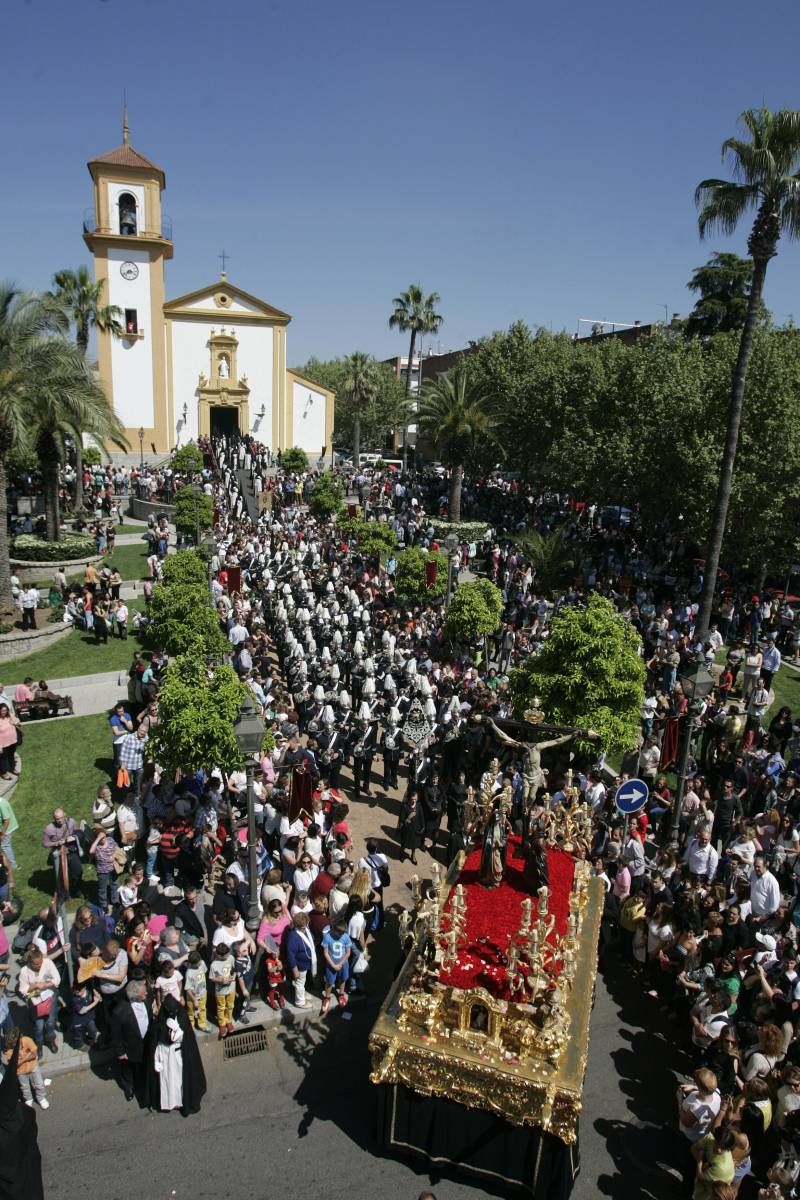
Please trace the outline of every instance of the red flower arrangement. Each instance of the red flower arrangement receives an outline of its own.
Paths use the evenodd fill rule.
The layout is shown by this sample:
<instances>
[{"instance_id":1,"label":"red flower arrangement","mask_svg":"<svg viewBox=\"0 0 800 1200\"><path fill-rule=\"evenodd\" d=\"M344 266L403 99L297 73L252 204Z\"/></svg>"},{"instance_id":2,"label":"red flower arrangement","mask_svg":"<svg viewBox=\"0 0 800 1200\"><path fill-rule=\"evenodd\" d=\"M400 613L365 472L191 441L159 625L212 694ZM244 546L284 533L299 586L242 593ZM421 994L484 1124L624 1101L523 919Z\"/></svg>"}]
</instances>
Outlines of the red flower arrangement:
<instances>
[{"instance_id":1,"label":"red flower arrangement","mask_svg":"<svg viewBox=\"0 0 800 1200\"><path fill-rule=\"evenodd\" d=\"M463 885L466 904L466 944L459 948L454 966L440 971L440 983L464 989L481 986L496 998L509 998L506 962L511 939L521 925L521 901L531 896L534 922L538 912L538 897L528 891L520 837L512 836L509 840L505 875L500 888L484 888L479 879L482 849L479 845L468 855L457 882ZM548 852L549 878L549 911L555 918L555 932L559 937L566 933L569 913L569 898L574 876L574 860L566 851L550 848ZM443 928L448 929L449 899L444 911Z\"/></svg>"}]
</instances>

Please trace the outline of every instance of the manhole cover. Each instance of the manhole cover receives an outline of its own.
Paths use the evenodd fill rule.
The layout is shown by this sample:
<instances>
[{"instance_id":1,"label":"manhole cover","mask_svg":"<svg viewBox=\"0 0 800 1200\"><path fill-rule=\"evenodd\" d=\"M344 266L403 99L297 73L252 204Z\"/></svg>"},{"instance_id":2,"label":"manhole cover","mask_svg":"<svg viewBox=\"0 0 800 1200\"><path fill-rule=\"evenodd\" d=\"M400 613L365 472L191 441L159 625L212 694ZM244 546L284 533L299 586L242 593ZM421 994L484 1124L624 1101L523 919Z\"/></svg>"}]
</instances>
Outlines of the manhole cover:
<instances>
[{"instance_id":1,"label":"manhole cover","mask_svg":"<svg viewBox=\"0 0 800 1200\"><path fill-rule=\"evenodd\" d=\"M268 1039L266 1030L262 1027L237 1031L227 1036L224 1041L224 1060L228 1060L268 1049Z\"/></svg>"}]
</instances>

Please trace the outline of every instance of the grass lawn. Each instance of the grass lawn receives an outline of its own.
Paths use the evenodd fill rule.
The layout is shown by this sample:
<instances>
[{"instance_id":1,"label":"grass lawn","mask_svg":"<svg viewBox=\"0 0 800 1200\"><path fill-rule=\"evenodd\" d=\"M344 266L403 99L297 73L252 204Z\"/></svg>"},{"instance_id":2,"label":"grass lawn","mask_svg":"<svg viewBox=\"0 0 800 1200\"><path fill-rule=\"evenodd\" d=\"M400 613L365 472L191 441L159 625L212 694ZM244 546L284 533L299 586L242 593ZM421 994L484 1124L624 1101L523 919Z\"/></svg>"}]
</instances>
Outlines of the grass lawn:
<instances>
[{"instance_id":1,"label":"grass lawn","mask_svg":"<svg viewBox=\"0 0 800 1200\"><path fill-rule=\"evenodd\" d=\"M144 541L139 544L118 546L106 561L110 567L116 567L121 573L123 580L139 580L147 576L146 560L147 556L147 545Z\"/></svg>"},{"instance_id":2,"label":"grass lawn","mask_svg":"<svg viewBox=\"0 0 800 1200\"><path fill-rule=\"evenodd\" d=\"M104 714L77 718L68 718L24 726L24 742L20 752L22 760L22 775L10 799L20 826L14 835L13 844L18 866L15 876L16 891L24 898L26 917L51 900L54 888L53 871L41 842L42 830L49 820L54 807L61 806L69 817L91 821L92 802L99 785L109 780L113 764L109 728ZM84 878L95 880L94 868L84 860Z\"/></svg>"},{"instance_id":3,"label":"grass lawn","mask_svg":"<svg viewBox=\"0 0 800 1200\"><path fill-rule=\"evenodd\" d=\"M43 678L47 680L68 678L117 670L128 670L134 650L141 648L138 639L130 635L125 642L118 638L110 639L107 645L95 645L94 636L83 631L74 630L71 634L58 643L26 657L0 664L0 677L5 684L20 683L29 675L37 679Z\"/></svg>"},{"instance_id":4,"label":"grass lawn","mask_svg":"<svg viewBox=\"0 0 800 1200\"><path fill-rule=\"evenodd\" d=\"M127 671L134 651L142 647L138 639L130 629L128 639L110 638L108 644L95 644L93 635L80 630L73 630L70 635L51 645L28 656L0 663L0 678L5 685L19 683L29 675L37 679L53 680L117 670ZM144 608L144 599L136 599L127 603L131 611Z\"/></svg>"},{"instance_id":5,"label":"grass lawn","mask_svg":"<svg viewBox=\"0 0 800 1200\"><path fill-rule=\"evenodd\" d=\"M769 711L769 720L776 715L780 708L785 705L790 708L793 719L797 720L800 715L800 674L784 665L783 664L772 684L775 700Z\"/></svg>"},{"instance_id":6,"label":"grass lawn","mask_svg":"<svg viewBox=\"0 0 800 1200\"><path fill-rule=\"evenodd\" d=\"M115 534L136 534L143 535L146 531L147 527L145 522L144 524L124 524L115 526Z\"/></svg>"}]
</instances>

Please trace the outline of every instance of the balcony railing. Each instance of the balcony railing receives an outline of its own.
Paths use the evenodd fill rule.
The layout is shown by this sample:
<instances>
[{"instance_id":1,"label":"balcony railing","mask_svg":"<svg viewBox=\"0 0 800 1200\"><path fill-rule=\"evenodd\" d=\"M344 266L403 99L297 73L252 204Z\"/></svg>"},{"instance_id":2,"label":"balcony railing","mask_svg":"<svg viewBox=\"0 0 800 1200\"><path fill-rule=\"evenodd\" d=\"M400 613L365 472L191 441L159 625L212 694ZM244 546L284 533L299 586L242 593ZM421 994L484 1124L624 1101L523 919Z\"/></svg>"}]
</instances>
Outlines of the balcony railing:
<instances>
[{"instance_id":1,"label":"balcony railing","mask_svg":"<svg viewBox=\"0 0 800 1200\"><path fill-rule=\"evenodd\" d=\"M87 234L95 234L135 238L139 237L151 239L155 237L167 241L172 241L172 220L167 214L162 214L160 229L158 233L148 230L141 230L135 234L121 234L118 229L99 225L93 207L85 210L83 221L83 232Z\"/></svg>"}]
</instances>

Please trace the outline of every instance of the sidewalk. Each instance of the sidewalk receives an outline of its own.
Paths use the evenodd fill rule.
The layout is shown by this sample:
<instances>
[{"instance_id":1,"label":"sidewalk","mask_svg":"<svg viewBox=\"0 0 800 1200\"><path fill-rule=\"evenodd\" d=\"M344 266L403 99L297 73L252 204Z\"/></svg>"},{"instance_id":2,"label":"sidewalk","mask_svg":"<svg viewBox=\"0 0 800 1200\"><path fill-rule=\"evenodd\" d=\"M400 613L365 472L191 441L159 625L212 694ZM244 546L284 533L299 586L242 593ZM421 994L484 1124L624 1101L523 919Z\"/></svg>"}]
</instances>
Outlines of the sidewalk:
<instances>
[{"instance_id":1,"label":"sidewalk","mask_svg":"<svg viewBox=\"0 0 800 1200\"><path fill-rule=\"evenodd\" d=\"M108 1048L96 1048L85 1047L78 1049L70 1045L59 1028L57 1034L59 1048L56 1055L46 1046L41 1066L44 1075L51 1078L70 1072L103 1066L113 1061L113 1052ZM247 1024L236 1022L237 1031L258 1026L274 1027L282 1022L284 1012L293 1022L320 1016L321 998L307 991L307 998L313 1007L305 1010L296 1009L288 999L284 1010L276 1011L259 998L251 998L257 1011L247 1014ZM10 1008L16 1024L26 1033L31 1033L27 1004L16 994L16 983L22 963L12 952L8 964L11 980L8 990ZM201 1046L205 1042L217 1040L217 1027L209 1022L208 1033L197 1032L197 1039ZM17 930L17 924L7 927L6 931L10 944ZM72 915L67 911L65 935L68 939ZM207 904L211 904L211 897L207 897Z\"/></svg>"}]
</instances>

